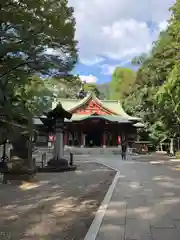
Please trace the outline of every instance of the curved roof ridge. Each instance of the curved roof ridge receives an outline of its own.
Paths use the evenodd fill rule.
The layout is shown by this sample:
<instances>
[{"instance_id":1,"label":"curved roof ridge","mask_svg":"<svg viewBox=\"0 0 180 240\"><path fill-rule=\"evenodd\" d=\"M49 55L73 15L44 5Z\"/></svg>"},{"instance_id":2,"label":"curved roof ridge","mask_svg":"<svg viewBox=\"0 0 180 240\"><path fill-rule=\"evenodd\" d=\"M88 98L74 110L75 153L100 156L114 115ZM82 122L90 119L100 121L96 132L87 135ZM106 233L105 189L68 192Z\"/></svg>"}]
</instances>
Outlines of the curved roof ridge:
<instances>
[{"instance_id":1,"label":"curved roof ridge","mask_svg":"<svg viewBox=\"0 0 180 240\"><path fill-rule=\"evenodd\" d=\"M126 110L124 110L120 100L101 100L96 97L95 93L91 92L89 92L86 96L86 97L80 100L78 99L63 99L59 98L59 101L63 101L68 104L72 102L73 104L69 106L68 105L66 111L71 111L71 112L81 107L87 103L88 101L92 99L105 109L113 114L117 115L121 115L124 119L128 118L129 120L136 121L141 121L142 119L140 118L131 116L124 111Z\"/></svg>"},{"instance_id":2,"label":"curved roof ridge","mask_svg":"<svg viewBox=\"0 0 180 240\"><path fill-rule=\"evenodd\" d=\"M88 101L92 96L92 92L91 92L87 94L88 95L77 103L79 104L75 106L71 109L69 110L72 111L76 109L76 108L80 107Z\"/></svg>"},{"instance_id":3,"label":"curved roof ridge","mask_svg":"<svg viewBox=\"0 0 180 240\"><path fill-rule=\"evenodd\" d=\"M115 113L113 114L118 114L116 113L109 108L103 105L103 102L99 99L97 98L94 92L89 92L85 98L84 97L81 101L80 100L78 104L70 109L68 110L72 111L80 107L86 103L91 99L95 101L101 106L110 112Z\"/></svg>"},{"instance_id":4,"label":"curved roof ridge","mask_svg":"<svg viewBox=\"0 0 180 240\"><path fill-rule=\"evenodd\" d=\"M133 117L128 114L127 114L122 105L120 100L105 100L104 103L105 101L109 102L113 102L118 104L119 108L119 109L121 113L124 118L128 118L130 120L139 120L140 122L141 118L135 117Z\"/></svg>"},{"instance_id":5,"label":"curved roof ridge","mask_svg":"<svg viewBox=\"0 0 180 240\"><path fill-rule=\"evenodd\" d=\"M117 115L117 112L115 112L111 109L105 106L104 105L102 100L98 99L96 95L94 95L96 94L92 92L92 99L95 101L101 106L105 109L114 114Z\"/></svg>"}]
</instances>

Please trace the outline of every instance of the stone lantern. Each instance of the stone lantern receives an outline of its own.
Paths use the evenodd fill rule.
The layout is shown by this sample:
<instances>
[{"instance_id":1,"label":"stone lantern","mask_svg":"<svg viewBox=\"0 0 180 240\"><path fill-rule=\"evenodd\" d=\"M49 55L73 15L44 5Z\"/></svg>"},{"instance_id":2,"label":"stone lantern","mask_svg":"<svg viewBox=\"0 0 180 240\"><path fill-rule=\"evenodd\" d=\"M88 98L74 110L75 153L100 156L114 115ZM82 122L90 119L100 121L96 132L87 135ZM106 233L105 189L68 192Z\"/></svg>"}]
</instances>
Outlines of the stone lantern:
<instances>
[{"instance_id":1,"label":"stone lantern","mask_svg":"<svg viewBox=\"0 0 180 240\"><path fill-rule=\"evenodd\" d=\"M47 165L47 169L49 170L56 171L60 171L75 170L77 166L73 165L70 165L67 159L65 159L64 154L64 141L63 137L64 125L64 120L65 118L70 120L72 116L72 114L63 108L61 103L58 103L56 107L52 110L47 113L46 116L48 118L41 118L41 120L46 127L51 131L55 132L55 139L53 155L52 159L49 160Z\"/></svg>"}]
</instances>

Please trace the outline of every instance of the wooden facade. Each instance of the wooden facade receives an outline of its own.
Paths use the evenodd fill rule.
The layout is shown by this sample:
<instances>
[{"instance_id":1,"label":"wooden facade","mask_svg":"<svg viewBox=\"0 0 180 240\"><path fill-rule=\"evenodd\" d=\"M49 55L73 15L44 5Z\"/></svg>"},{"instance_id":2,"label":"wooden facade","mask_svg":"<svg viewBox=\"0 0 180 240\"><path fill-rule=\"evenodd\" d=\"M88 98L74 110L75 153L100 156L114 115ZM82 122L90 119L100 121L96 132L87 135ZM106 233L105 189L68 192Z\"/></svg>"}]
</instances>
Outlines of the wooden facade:
<instances>
[{"instance_id":1,"label":"wooden facade","mask_svg":"<svg viewBox=\"0 0 180 240\"><path fill-rule=\"evenodd\" d=\"M128 142L132 142L137 139L136 138L136 128L134 127L130 124L124 124L112 123L108 121L99 119L100 120L89 119L91 120L85 120L79 123L76 123L68 124L67 130L64 133L64 144L68 146L94 147L106 147L117 146L121 145L121 140L125 138Z\"/></svg>"},{"instance_id":2,"label":"wooden facade","mask_svg":"<svg viewBox=\"0 0 180 240\"><path fill-rule=\"evenodd\" d=\"M129 116L123 109L119 101L110 101L106 100L102 101L97 98L93 93L89 93L85 98L80 100L66 99L61 99L59 100L64 108L73 114L72 120L65 120L64 127L64 145L70 146L85 147L110 147L117 146L121 145L121 140L127 140L130 144L136 140L137 136L137 129L136 125L141 120L138 118ZM50 141L52 140L53 133L48 133L48 135L43 137L45 142L45 138ZM37 136L40 138L43 136Z\"/></svg>"}]
</instances>

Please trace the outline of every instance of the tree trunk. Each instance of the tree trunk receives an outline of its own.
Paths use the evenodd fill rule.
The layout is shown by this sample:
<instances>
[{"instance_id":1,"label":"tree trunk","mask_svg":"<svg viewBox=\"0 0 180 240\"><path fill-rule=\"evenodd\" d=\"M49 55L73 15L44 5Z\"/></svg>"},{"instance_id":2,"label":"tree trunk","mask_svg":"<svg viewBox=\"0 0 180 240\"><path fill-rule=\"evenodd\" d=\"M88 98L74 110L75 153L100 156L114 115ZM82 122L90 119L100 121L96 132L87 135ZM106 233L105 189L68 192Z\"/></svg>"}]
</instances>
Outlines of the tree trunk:
<instances>
[{"instance_id":1,"label":"tree trunk","mask_svg":"<svg viewBox=\"0 0 180 240\"><path fill-rule=\"evenodd\" d=\"M21 133L13 133L13 137L10 138L11 143L13 148L11 149L10 158L7 165L7 169L4 172L4 182L15 180L26 181L30 180L34 176L36 169L34 162L33 164L32 153L32 145L29 136Z\"/></svg>"}]
</instances>

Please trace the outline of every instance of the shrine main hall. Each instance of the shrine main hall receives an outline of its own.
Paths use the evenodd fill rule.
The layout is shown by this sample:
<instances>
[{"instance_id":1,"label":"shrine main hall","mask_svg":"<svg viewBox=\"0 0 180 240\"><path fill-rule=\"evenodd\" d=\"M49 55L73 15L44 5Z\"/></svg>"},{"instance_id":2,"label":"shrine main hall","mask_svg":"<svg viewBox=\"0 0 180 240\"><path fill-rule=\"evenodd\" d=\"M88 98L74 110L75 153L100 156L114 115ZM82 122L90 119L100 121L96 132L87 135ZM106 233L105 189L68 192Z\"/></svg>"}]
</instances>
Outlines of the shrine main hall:
<instances>
[{"instance_id":1,"label":"shrine main hall","mask_svg":"<svg viewBox=\"0 0 180 240\"><path fill-rule=\"evenodd\" d=\"M91 147L113 147L121 145L121 140L126 140L130 144L137 140L137 128L142 127L141 119L137 117L129 116L124 110L120 102L115 100L101 100L97 98L93 92L89 92L84 98L80 99L57 99L62 104L63 108L73 114L71 120L65 119L63 132L64 138L64 146ZM53 133L46 134L46 136L41 133L38 134L37 142L43 141L44 143L50 141L51 141Z\"/></svg>"}]
</instances>

